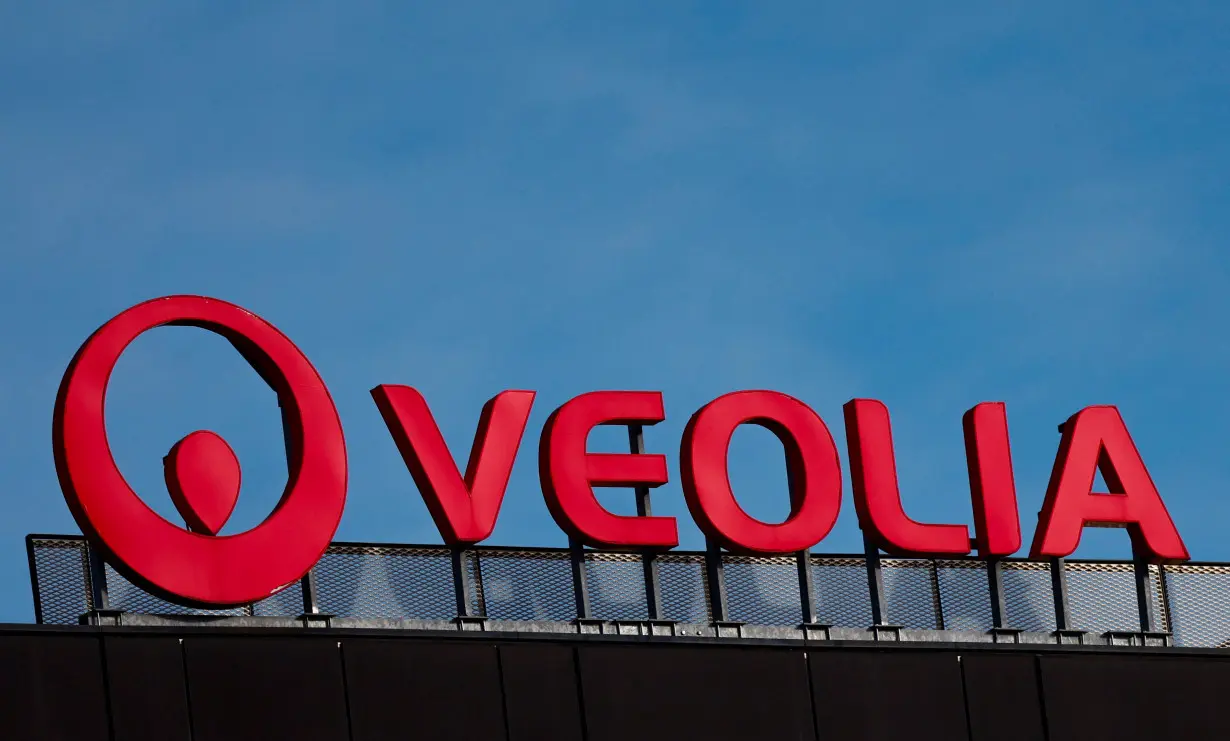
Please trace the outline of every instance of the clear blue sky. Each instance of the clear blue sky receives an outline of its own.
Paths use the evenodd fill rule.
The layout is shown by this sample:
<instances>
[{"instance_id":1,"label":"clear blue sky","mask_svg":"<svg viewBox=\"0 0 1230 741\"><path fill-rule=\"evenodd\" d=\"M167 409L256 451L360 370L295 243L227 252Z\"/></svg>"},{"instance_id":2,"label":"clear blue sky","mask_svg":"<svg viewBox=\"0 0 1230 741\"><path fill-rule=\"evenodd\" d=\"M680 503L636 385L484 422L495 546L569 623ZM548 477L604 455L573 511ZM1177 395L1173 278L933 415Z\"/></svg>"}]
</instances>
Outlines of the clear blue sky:
<instances>
[{"instance_id":1,"label":"clear blue sky","mask_svg":"<svg viewBox=\"0 0 1230 741\"><path fill-rule=\"evenodd\" d=\"M904 503L922 521L971 521L959 416L979 400L1007 401L1026 540L1030 538L1064 418L1088 403L1118 404L1194 557L1230 560L1229 355L1227 341L1230 4L1219 2L768 2L586 3L159 2L6 4L0 11L0 293L4 360L0 365L0 621L32 619L23 537L27 532L76 532L57 486L49 441L53 399L63 368L92 329L132 303L171 292L216 295L262 314L298 342L327 380L344 422L351 466L350 495L339 539L437 543L439 538L367 391L378 383L406 383L423 389L455 451L465 455L482 402L505 387L540 392L493 543L562 545L538 491L535 451L545 414L578 392L607 388L662 389L669 421L649 431L648 446L671 456L673 481L654 500L658 512L679 515L684 546L701 544L676 484L679 432L693 410L726 390L769 387L803 398L820 412L845 450L840 406L854 395L884 399L893 414ZM112 446L126 476L158 511L171 514L160 459L183 434L202 427L223 434L241 458L245 488L227 533L257 524L285 485L277 406L272 394L223 340L198 330L171 327L145 335L120 362L107 399ZM766 431L737 434L731 476L746 508L767 519L787 512L780 448ZM859 540L847 484L841 520L820 551L854 551ZM1127 556L1124 533L1088 532L1078 556ZM603 501L630 512L632 496L610 491ZM620 445L617 435L596 435L595 447Z\"/></svg>"}]
</instances>

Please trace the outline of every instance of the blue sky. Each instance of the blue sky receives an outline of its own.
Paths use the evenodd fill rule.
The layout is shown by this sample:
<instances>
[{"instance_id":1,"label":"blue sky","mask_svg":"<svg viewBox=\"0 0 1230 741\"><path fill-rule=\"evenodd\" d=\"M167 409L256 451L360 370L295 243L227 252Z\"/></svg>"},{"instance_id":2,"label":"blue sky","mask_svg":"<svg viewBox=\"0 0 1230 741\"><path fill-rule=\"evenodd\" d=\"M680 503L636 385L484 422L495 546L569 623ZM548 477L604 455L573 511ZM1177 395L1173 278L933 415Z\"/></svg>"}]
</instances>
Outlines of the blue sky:
<instances>
[{"instance_id":1,"label":"blue sky","mask_svg":"<svg viewBox=\"0 0 1230 741\"><path fill-rule=\"evenodd\" d=\"M49 431L56 386L75 349L101 322L138 301L175 292L211 295L244 305L279 326L310 356L330 387L347 433L352 484L339 539L437 543L439 538L367 391L380 382L420 387L455 451L465 454L483 401L504 388L532 388L540 394L492 543L562 545L537 487L536 438L548 411L579 392L608 388L663 390L669 420L647 432L648 446L671 457L672 483L655 494L655 512L679 516L684 547L701 545L676 483L679 433L692 411L726 390L770 387L802 398L820 412L845 452L840 406L855 395L883 399L892 411L904 504L917 520L971 521L959 415L980 400L1007 402L1025 537L1029 541L1064 418L1088 403L1118 404L1194 558L1229 561L1227 319L1230 7L1218 2L678 3L129 2L7 4L0 11L0 298L4 359L0 366L0 621L32 619L22 536L29 532L76 532L55 480ZM161 476L161 456L188 431L211 428L229 440L244 466L244 492L226 533L256 525L270 509L286 481L274 396L223 340L198 330L167 328L143 336L121 360L107 398L112 447L127 478L159 512L173 513ZM767 431L737 433L730 473L740 499L754 515L780 518L787 512L780 448ZM855 551L859 541L847 480L841 519L821 551ZM1088 531L1078 555L1126 557L1126 534ZM631 495L603 493L611 508L631 512ZM592 445L617 449L619 436L599 434Z\"/></svg>"}]
</instances>

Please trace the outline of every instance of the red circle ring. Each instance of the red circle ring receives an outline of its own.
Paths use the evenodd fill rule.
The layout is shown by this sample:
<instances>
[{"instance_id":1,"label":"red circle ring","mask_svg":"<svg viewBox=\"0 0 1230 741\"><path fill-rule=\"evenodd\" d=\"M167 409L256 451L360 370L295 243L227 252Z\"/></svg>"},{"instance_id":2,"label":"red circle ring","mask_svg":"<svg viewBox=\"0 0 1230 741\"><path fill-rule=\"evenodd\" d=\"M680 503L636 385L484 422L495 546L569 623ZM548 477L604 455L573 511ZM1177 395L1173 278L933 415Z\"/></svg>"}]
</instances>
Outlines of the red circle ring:
<instances>
[{"instance_id":1,"label":"red circle ring","mask_svg":"<svg viewBox=\"0 0 1230 741\"><path fill-rule=\"evenodd\" d=\"M323 555L339 525L344 507L347 483L346 451L340 419L325 384L304 354L274 326L241 307L217 299L195 296L170 296L139 303L103 325L82 345L64 375L57 397L53 426L55 461L63 493L80 528L124 576L155 595L190 606L237 606L266 598L302 578ZM118 470L108 443L103 412L108 380L123 350L143 332L165 325L187 325L205 329L227 338L279 396L284 412L290 474L279 504L261 524L245 532L225 537L193 533L164 519L137 496Z\"/></svg>"}]
</instances>

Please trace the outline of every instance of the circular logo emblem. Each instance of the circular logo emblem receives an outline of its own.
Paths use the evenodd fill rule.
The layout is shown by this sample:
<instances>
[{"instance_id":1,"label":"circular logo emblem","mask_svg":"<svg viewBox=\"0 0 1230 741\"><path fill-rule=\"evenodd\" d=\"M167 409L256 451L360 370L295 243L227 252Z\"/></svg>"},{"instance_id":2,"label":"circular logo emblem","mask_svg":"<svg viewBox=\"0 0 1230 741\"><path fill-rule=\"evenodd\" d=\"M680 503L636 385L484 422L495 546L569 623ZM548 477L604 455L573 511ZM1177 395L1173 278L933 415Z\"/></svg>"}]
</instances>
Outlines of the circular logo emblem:
<instances>
[{"instance_id":1,"label":"circular logo emblem","mask_svg":"<svg viewBox=\"0 0 1230 741\"><path fill-rule=\"evenodd\" d=\"M82 345L66 371L58 392L53 423L53 441L57 471L65 498L81 530L124 576L148 591L167 600L194 606L235 606L263 599L302 578L322 556L337 528L344 508L347 479L346 451L340 420L325 384L303 353L270 323L239 307L216 299L194 296L174 296L151 300L128 309L102 326ZM279 504L263 522L243 534L216 536L233 509L240 489L240 464L226 441L210 431L196 431L175 444L164 461L168 490L188 529L164 519L139 498L120 473L109 448L104 417L105 396L109 378L123 350L142 333L165 324L200 327L225 337L277 393L283 412L290 474Z\"/></svg>"}]
</instances>

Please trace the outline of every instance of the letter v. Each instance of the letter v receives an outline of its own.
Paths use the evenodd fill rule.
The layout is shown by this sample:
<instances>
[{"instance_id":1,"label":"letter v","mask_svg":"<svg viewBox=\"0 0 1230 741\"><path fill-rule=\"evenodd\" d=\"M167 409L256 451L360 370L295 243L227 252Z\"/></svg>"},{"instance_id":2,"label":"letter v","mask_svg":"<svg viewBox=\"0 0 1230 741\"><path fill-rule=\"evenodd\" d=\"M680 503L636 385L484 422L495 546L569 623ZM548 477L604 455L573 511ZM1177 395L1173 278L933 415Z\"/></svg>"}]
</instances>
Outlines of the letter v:
<instances>
[{"instance_id":1,"label":"letter v","mask_svg":"<svg viewBox=\"0 0 1230 741\"><path fill-rule=\"evenodd\" d=\"M444 540L451 545L475 544L489 537L494 528L535 395L534 391L506 390L492 398L483 408L463 478L421 393L412 387L395 385L380 385L371 390L371 394Z\"/></svg>"}]
</instances>

